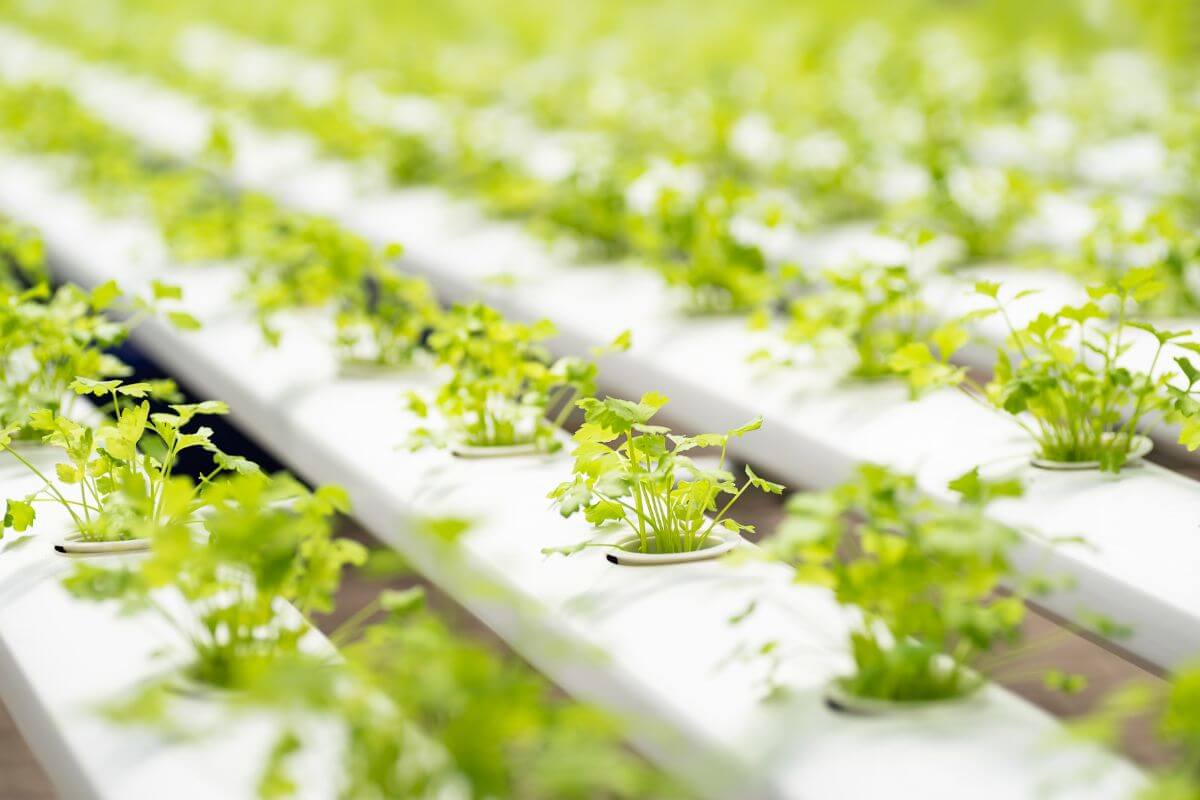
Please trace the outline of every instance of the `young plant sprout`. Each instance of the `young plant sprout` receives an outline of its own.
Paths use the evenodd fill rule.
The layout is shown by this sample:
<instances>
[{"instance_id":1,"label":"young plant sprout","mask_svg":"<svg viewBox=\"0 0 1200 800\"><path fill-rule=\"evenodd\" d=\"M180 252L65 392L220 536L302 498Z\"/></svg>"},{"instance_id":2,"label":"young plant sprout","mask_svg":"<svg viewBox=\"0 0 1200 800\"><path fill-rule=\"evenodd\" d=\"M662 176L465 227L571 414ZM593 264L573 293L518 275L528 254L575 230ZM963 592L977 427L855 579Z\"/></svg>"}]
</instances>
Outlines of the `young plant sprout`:
<instances>
[{"instance_id":1,"label":"young plant sprout","mask_svg":"<svg viewBox=\"0 0 1200 800\"><path fill-rule=\"evenodd\" d=\"M937 502L918 491L913 479L880 466L865 465L851 481L826 493L793 495L788 502L788 517L766 545L771 553L795 564L797 580L831 588L840 604L854 607L862 616L849 638L855 671L834 681L834 693L862 699L906 703L950 699L970 694L982 684L973 664L995 644L1017 640L1026 609L1021 595L996 596L1000 582L1010 576L1009 552L1018 535L983 515L982 508L992 498L1019 495L1021 488L1017 482L987 483L973 470L949 485L963 500L955 505Z\"/></svg>"},{"instance_id":2,"label":"young plant sprout","mask_svg":"<svg viewBox=\"0 0 1200 800\"><path fill-rule=\"evenodd\" d=\"M335 342L344 363L360 362L384 367L402 367L410 364L423 348L422 339L441 311L428 282L386 267L373 271L366 281L361 294L346 299L334 317L337 330ZM398 248L392 248L389 253L398 253Z\"/></svg>"},{"instance_id":3,"label":"young plant sprout","mask_svg":"<svg viewBox=\"0 0 1200 800\"><path fill-rule=\"evenodd\" d=\"M631 241L663 275L669 284L685 291L684 310L694 314L725 314L746 312L762 307L770 298L772 284L763 254L757 246L740 240L734 235L732 222L735 210L750 192L744 187L727 180L709 190L701 187L702 177L695 166L672 167L661 163L650 168L634 182L629 192L628 228Z\"/></svg>"},{"instance_id":4,"label":"young plant sprout","mask_svg":"<svg viewBox=\"0 0 1200 800\"><path fill-rule=\"evenodd\" d=\"M237 227L237 251L231 256L249 259L244 293L255 306L262 331L269 342L277 344L280 334L274 323L277 313L291 309L334 307L335 343L342 361L388 367L406 366L421 348L421 339L439 310L428 282L395 270L390 263L403 252L397 244L379 250L324 218L285 212L266 199L249 193L230 198L226 203Z\"/></svg>"},{"instance_id":5,"label":"young plant sprout","mask_svg":"<svg viewBox=\"0 0 1200 800\"><path fill-rule=\"evenodd\" d=\"M509 321L493 309L479 303L455 307L440 318L427 342L438 363L453 371L438 391L434 401L449 429L454 444L481 448L529 445L541 452L551 452L561 448L558 432L572 410L574 398L591 396L595 391L596 367L592 362L570 357L553 360L542 342L556 334L553 325L545 320L529 325ZM443 437L424 427L415 433L412 443L416 447L428 442L442 443ZM423 398L410 393L409 408L424 418L429 410ZM622 335L611 347L628 347L628 336Z\"/></svg>"},{"instance_id":6,"label":"young plant sprout","mask_svg":"<svg viewBox=\"0 0 1200 800\"><path fill-rule=\"evenodd\" d=\"M688 221L686 245L677 254L659 259L657 263L669 285L680 287L686 292L685 311L701 315L742 313L760 308L771 298L772 283L763 254L757 246L740 240L734 235L731 225L736 191L726 186L699 201Z\"/></svg>"},{"instance_id":7,"label":"young plant sprout","mask_svg":"<svg viewBox=\"0 0 1200 800\"><path fill-rule=\"evenodd\" d=\"M55 503L70 516L75 535L85 542L109 542L139 539L143 526L176 523L185 526L195 521L202 505L198 492L223 472L251 473L258 467L246 459L225 454L210 441L211 429L204 427L184 430L198 415L227 414L227 405L216 401L170 406L171 413L151 413L148 398L173 397L175 388L170 382L124 384L119 380L97 381L78 377L70 386L78 394L110 399L113 421L95 428L50 410L40 409L31 415L27 425L48 446L62 450L67 460L55 464L54 480L12 446L11 436L18 428L12 425L0 439L0 446L42 480L42 487L22 499L8 499L3 526L22 533L34 522L38 503ZM181 494L172 474L183 451L199 447L212 455L213 469L201 478L200 486Z\"/></svg>"},{"instance_id":8,"label":"young plant sprout","mask_svg":"<svg viewBox=\"0 0 1200 800\"><path fill-rule=\"evenodd\" d=\"M158 501L163 513L136 517L132 533L149 539L151 552L145 559L110 568L80 563L64 585L77 596L98 600L120 600L133 607L150 607L175 628L188 645L190 659L183 669L184 676L207 687L236 690L250 685L279 657L297 651L310 626L303 614L330 611L344 565L363 562L365 552L359 543L332 537L331 516L348 508L346 493L338 487L324 486L311 493L289 477L269 477L256 470L196 486L189 478L172 475L159 484ZM130 506L143 506L147 498L132 481L121 484ZM169 588L181 595L186 606L164 602L163 592ZM280 599L293 603L300 613L281 613ZM202 520L203 533L197 530L196 520Z\"/></svg>"},{"instance_id":9,"label":"young plant sprout","mask_svg":"<svg viewBox=\"0 0 1200 800\"><path fill-rule=\"evenodd\" d=\"M999 351L992 381L983 387L948 360L969 339L963 327L953 324L943 327L932 341L937 353L926 343L910 343L891 358L893 369L906 375L916 392L940 385L958 385L972 396L1008 413L1034 440L1039 463L1093 464L1106 471L1117 472L1146 442L1138 433L1139 425L1154 414L1187 423L1181 442L1200 443L1194 418L1197 405L1192 397L1196 380L1190 379L1186 389L1170 386L1171 373L1155 374L1167 345L1187 333L1164 331L1149 324L1129 320L1134 304L1154 298L1163 288L1148 269L1130 270L1118 282L1089 288L1089 303L1063 308L1053 314L1042 313L1021 329L1014 325L997 283L977 282L975 292L991 300L994 306L970 316L976 318L999 312L1010 332L1004 349ZM1132 345L1131 328L1147 332L1157 344L1146 371L1129 368L1122 361ZM1176 358L1177 364L1189 375L1197 372L1186 358ZM1192 345L1176 344L1188 350Z\"/></svg>"},{"instance_id":10,"label":"young plant sprout","mask_svg":"<svg viewBox=\"0 0 1200 800\"><path fill-rule=\"evenodd\" d=\"M652 392L635 402L613 398L584 398L577 403L585 412L585 422L575 434L574 477L549 493L564 518L581 512L590 523L598 526L615 521L636 536L636 551L647 555L696 552L708 546L718 528L736 535L754 528L739 523L726 515L749 488L780 495L784 487L760 478L746 466L746 481L739 487L733 474L725 468L729 441L761 428L761 418L724 433L689 436L672 435L668 428L650 423L667 398ZM685 453L705 448L720 448L720 458L715 468L706 468ZM580 546L564 549L569 553Z\"/></svg>"},{"instance_id":11,"label":"young plant sprout","mask_svg":"<svg viewBox=\"0 0 1200 800\"><path fill-rule=\"evenodd\" d=\"M813 346L819 351L831 351L851 363L846 372L850 378L873 380L896 375L889 359L894 352L927 336L931 326L926 320L927 310L920 296L919 282L904 265L881 266L867 264L851 269L825 272L824 278L826 286L793 299L789 307L789 322L784 334L789 341Z\"/></svg>"},{"instance_id":12,"label":"young plant sprout","mask_svg":"<svg viewBox=\"0 0 1200 800\"><path fill-rule=\"evenodd\" d=\"M128 375L129 368L107 350L123 342L132 327L147 315L159 314L180 328L194 328L198 323L184 312L159 310L160 301L179 299L177 288L155 282L152 297L125 301L115 283L106 283L88 292L68 283L51 292L44 282L26 290L0 285L0 410L0 428L11 429L9 435L19 439L35 439L36 433L26 423L35 412L46 411L67 415L71 414L71 383L77 378L97 380ZM118 309L132 313L124 322L108 318L107 312Z\"/></svg>"}]
</instances>

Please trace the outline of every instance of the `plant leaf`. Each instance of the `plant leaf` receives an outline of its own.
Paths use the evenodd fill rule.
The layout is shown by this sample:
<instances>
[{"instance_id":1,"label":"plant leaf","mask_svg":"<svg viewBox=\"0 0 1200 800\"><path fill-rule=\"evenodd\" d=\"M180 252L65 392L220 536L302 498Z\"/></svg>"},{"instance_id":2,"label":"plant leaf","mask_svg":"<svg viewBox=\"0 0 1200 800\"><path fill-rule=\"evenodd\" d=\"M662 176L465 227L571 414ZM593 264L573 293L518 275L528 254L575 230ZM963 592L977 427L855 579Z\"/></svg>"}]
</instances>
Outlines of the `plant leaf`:
<instances>
[{"instance_id":1,"label":"plant leaf","mask_svg":"<svg viewBox=\"0 0 1200 800\"><path fill-rule=\"evenodd\" d=\"M751 484L760 490L772 494L781 495L785 487L781 484L768 481L755 474L748 464L745 468L746 475Z\"/></svg>"}]
</instances>

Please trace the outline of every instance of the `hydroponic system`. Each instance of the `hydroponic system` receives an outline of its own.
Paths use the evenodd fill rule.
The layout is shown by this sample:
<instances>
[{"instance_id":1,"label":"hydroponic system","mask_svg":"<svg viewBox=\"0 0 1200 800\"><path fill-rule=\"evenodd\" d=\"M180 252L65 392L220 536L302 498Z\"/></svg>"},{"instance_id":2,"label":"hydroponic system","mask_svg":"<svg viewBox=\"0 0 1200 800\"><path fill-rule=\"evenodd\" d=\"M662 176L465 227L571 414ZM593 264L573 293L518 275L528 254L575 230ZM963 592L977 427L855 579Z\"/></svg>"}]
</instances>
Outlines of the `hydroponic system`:
<instances>
[{"instance_id":1,"label":"hydroponic system","mask_svg":"<svg viewBox=\"0 0 1200 800\"><path fill-rule=\"evenodd\" d=\"M0 777L3 798L606 798L996 798L1180 800L1200 793L1200 231L1200 3L1186 0L744 2L263 0L259 2L0 0L0 699L17 736L0 737L0 758L30 780Z\"/></svg>"}]
</instances>

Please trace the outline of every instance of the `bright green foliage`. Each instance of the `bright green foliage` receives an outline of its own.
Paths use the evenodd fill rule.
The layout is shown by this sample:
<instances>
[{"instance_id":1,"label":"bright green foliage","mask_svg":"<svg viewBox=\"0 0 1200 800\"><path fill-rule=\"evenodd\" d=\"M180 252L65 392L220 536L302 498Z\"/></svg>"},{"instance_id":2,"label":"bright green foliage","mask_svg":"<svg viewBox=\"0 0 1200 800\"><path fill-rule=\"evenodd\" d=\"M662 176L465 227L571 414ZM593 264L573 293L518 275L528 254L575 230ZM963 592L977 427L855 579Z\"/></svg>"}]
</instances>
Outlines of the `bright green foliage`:
<instances>
[{"instance_id":1,"label":"bright green foliage","mask_svg":"<svg viewBox=\"0 0 1200 800\"><path fill-rule=\"evenodd\" d=\"M595 392L596 368L593 363L569 356L553 361L543 342L556 334L553 325L545 320L529 325L508 321L493 308L477 303L466 306L456 306L439 318L427 342L438 363L452 370L451 375L438 391L434 402L450 430L450 435L465 444L483 447L533 443L546 452L562 447L556 433L571 410L573 397L591 395ZM439 439L431 430L421 429L414 435L414 446ZM409 408L423 417L429 412L422 397L412 396Z\"/></svg>"},{"instance_id":2,"label":"bright green foliage","mask_svg":"<svg viewBox=\"0 0 1200 800\"><path fill-rule=\"evenodd\" d=\"M1174 360L1180 371L1180 376L1183 380L1183 386L1176 383L1168 384L1166 388L1169 398L1169 408L1165 414L1166 420L1180 425L1179 443L1184 445L1191 452L1200 446L1200 401L1196 400L1200 392L1200 370L1189 357L1177 356ZM1200 344L1193 342L1176 342L1174 346L1194 354L1200 354Z\"/></svg>"},{"instance_id":3,"label":"bright green foliage","mask_svg":"<svg viewBox=\"0 0 1200 800\"><path fill-rule=\"evenodd\" d=\"M598 710L555 697L550 686L524 666L509 659L499 659L479 645L451 638L442 624L426 614L401 624L384 624L368 630L361 641L347 649L347 656L406 716L445 749L454 767L469 782L472 796L549 798L640 797L662 782L621 744L619 725Z\"/></svg>"},{"instance_id":4,"label":"bright green foliage","mask_svg":"<svg viewBox=\"0 0 1200 800\"><path fill-rule=\"evenodd\" d=\"M0 130L11 145L35 153L62 156L89 200L110 211L147 213L158 225L173 255L181 260L202 262L237 258L270 228L279 213L272 201L258 194L237 192L207 170L185 166L140 147L124 135L88 113L69 92L39 84L15 86L0 82Z\"/></svg>"},{"instance_id":5,"label":"bright green foliage","mask_svg":"<svg viewBox=\"0 0 1200 800\"><path fill-rule=\"evenodd\" d=\"M1200 670L1193 666L1179 669L1172 677L1158 726L1158 733L1164 743L1178 753L1175 768L1159 776L1138 800L1183 800L1200 795L1200 780L1195 771L1196 760L1200 757Z\"/></svg>"},{"instance_id":6,"label":"bright green foliage","mask_svg":"<svg viewBox=\"0 0 1200 800\"><path fill-rule=\"evenodd\" d=\"M344 286L356 284L363 279L365 267L371 257L371 246L361 239L347 235L330 220L286 215L277 221L282 230L268 232L250 267L247 278L247 295L258 311L269 341L277 341L279 333L268 324L279 311L295 308L319 308L325 306L342 291Z\"/></svg>"},{"instance_id":7,"label":"bright green foliage","mask_svg":"<svg viewBox=\"0 0 1200 800\"><path fill-rule=\"evenodd\" d=\"M1138 303L1140 313L1152 317L1194 316L1200 309L1200 237L1196 234L1194 217L1176 200L1168 197L1136 224L1128 223L1118 202L1110 197L1095 202L1099 223L1084 240L1078 258L1065 258L1062 266L1092 282L1117 282L1131 269L1138 269L1150 274L1164 289Z\"/></svg>"},{"instance_id":8,"label":"bright green foliage","mask_svg":"<svg viewBox=\"0 0 1200 800\"><path fill-rule=\"evenodd\" d=\"M1193 662L1181 665L1168 676L1167 682L1132 681L1112 691L1092 714L1072 724L1073 731L1077 735L1115 749L1120 747L1131 723L1137 723L1138 736L1145 736L1145 718L1149 716L1153 723L1154 740L1171 756L1168 761L1153 768L1146 784L1135 796L1135 800L1192 800L1200 795L1200 778L1195 767L1200 760L1200 665Z\"/></svg>"},{"instance_id":9,"label":"bright green foliage","mask_svg":"<svg viewBox=\"0 0 1200 800\"><path fill-rule=\"evenodd\" d=\"M30 289L0 288L0 426L21 426L26 437L31 434L25 423L34 412L45 410L69 414L69 384L78 376L101 379L128 374L128 367L105 350L124 340L128 332L127 325L110 320L105 314L115 299L111 283L89 294L72 285L65 285L52 293L43 282Z\"/></svg>"},{"instance_id":10,"label":"bright green foliage","mask_svg":"<svg viewBox=\"0 0 1200 800\"><path fill-rule=\"evenodd\" d=\"M17 289L26 286L48 282L48 275L46 270L44 246L40 237L34 232L0 217L0 285L8 289Z\"/></svg>"},{"instance_id":11,"label":"bright green foliage","mask_svg":"<svg viewBox=\"0 0 1200 800\"><path fill-rule=\"evenodd\" d=\"M270 753L258 786L258 796L264 800L293 796L299 787L288 775L288 759L302 749L303 741L292 732L288 731L277 739Z\"/></svg>"},{"instance_id":12,"label":"bright green foliage","mask_svg":"<svg viewBox=\"0 0 1200 800\"><path fill-rule=\"evenodd\" d=\"M894 375L895 371L890 361L891 356L911 343L920 341L929 334L931 327L926 318L928 310L920 298L919 284L906 266L886 266L864 265L840 271L827 271L824 276L825 286L792 300L789 307L789 322L784 334L789 341L811 345L850 363L846 373L852 378L877 379Z\"/></svg>"},{"instance_id":13,"label":"bright green foliage","mask_svg":"<svg viewBox=\"0 0 1200 800\"><path fill-rule=\"evenodd\" d=\"M582 170L572 173L566 180L554 182L539 182L539 205L534 207L530 220L532 230L549 238L570 235L580 242L581 256L604 259L615 259L629 256L633 249L628 226L624 190L627 183L620 168L612 170Z\"/></svg>"},{"instance_id":14,"label":"bright green foliage","mask_svg":"<svg viewBox=\"0 0 1200 800\"><path fill-rule=\"evenodd\" d=\"M203 426L185 430L197 415L228 414L227 405L216 401L170 406L172 413L152 413L147 398L173 397L176 388L170 382L126 384L117 379L101 381L78 377L70 386L78 394L110 400L112 420L95 428L47 409L33 412L27 424L48 446L62 450L66 460L55 464L55 477L47 476L2 438L0 445L43 480L43 486L21 500L8 500L9 525L20 531L31 522L36 503L55 502L70 515L76 533L86 541L109 541L139 538L143 526L178 524L185 526L194 521L202 505L195 488L184 490L172 474L182 452L201 447L212 456L213 470L201 478L201 488L222 472L252 473L258 468L250 461L223 453L210 440L212 430Z\"/></svg>"},{"instance_id":15,"label":"bright green foliage","mask_svg":"<svg viewBox=\"0 0 1200 800\"><path fill-rule=\"evenodd\" d=\"M680 287L686 292L685 309L693 313L712 314L749 311L760 307L769 299L772 283L767 272L764 256L756 246L738 240L731 229L731 213L743 191L728 184L696 197L665 187L659 191L652 206L643 215L631 211L630 236L633 243L663 274L669 285Z\"/></svg>"},{"instance_id":16,"label":"bright green foliage","mask_svg":"<svg viewBox=\"0 0 1200 800\"><path fill-rule=\"evenodd\" d=\"M795 564L797 581L831 587L839 603L854 607L863 616L850 635L855 672L840 679L843 688L858 697L899 701L937 700L965 695L978 687L978 675L970 668L977 658L998 643L1015 641L1026 610L1019 595L995 596L1000 583L1010 574L1009 553L1017 534L983 515L982 506L989 498L1019 495L1021 486L1013 482L986 484L974 470L950 484L964 500L956 505L937 502L919 492L913 479L874 465L865 465L852 481L823 494L795 494L788 502L788 517L767 545L772 553Z\"/></svg>"},{"instance_id":17,"label":"bright green foliage","mask_svg":"<svg viewBox=\"0 0 1200 800\"><path fill-rule=\"evenodd\" d=\"M746 467L747 480L739 488L734 475L724 468L729 440L761 428L761 418L724 433L680 436L650 422L667 399L651 392L635 402L612 398L585 398L578 403L585 413L585 422L575 434L574 477L550 492L564 518L581 512L591 524L622 523L638 536L640 553L676 553L704 549L715 526L736 533L753 528L725 516L749 487L780 495L784 487L761 479ZM720 448L720 460L715 469L705 469L684 453L701 448Z\"/></svg>"},{"instance_id":18,"label":"bright green foliage","mask_svg":"<svg viewBox=\"0 0 1200 800\"><path fill-rule=\"evenodd\" d=\"M342 798L437 797L452 789L465 797L586 798L678 797L681 792L624 747L620 723L597 710L563 697L524 664L457 636L422 607L420 589L385 593L353 617L333 638L345 643L340 664L312 658L282 658L247 691L250 704L315 711L338 722L345 734ZM268 765L266 787L288 786L287 763L273 758ZM278 748L293 751L296 733L285 732ZM361 625L380 610L387 615L379 622Z\"/></svg>"},{"instance_id":19,"label":"bright green foliage","mask_svg":"<svg viewBox=\"0 0 1200 800\"><path fill-rule=\"evenodd\" d=\"M431 182L478 199L494 213L526 220L538 233L571 233L586 254L639 257L683 288L694 310L740 310L760 302L763 252L732 234L741 199L779 186L817 223L888 216L957 236L971 258L1004 252L1017 243L1011 234L1045 196L1074 176L1079 145L1132 134L1158 136L1168 148L1173 173L1195 172L1194 122L1187 88L1195 51L1187 2L1108 3L1100 14L1088 3L981 2L949 8L937 2L842 4L751 0L734 13L688 14L673 3L587 2L564 8L541 0L523 0L502 10L476 0L462 0L434 13L411 1L379 6L364 0L332 9L318 2L260 4L251 15L235 2L157 4L123 0L111 15L96 14L86 3L60 1L29 8L10 2L12 18L42 36L147 74L268 129L304 131L337 157L361 160L400 182ZM258 40L335 66L328 90L310 94L306 80L262 87L217 58L194 64L182 45L198 17L223 27L218 43L235 49ZM630 196L629 187L661 163L696 170L684 185ZM1141 91L1121 92L1109 75L1111 48L1129 52ZM998 129L1016 138L997 157L975 147ZM1195 210L1194 181L1180 180L1180 208ZM1035 41L1036 46L1012 48L1011 41ZM230 140L217 149L228 161Z\"/></svg>"},{"instance_id":20,"label":"bright green foliage","mask_svg":"<svg viewBox=\"0 0 1200 800\"><path fill-rule=\"evenodd\" d=\"M1184 389L1170 386L1171 373L1156 371L1167 344L1187 334L1128 320L1134 305L1154 298L1163 288L1150 269L1129 270L1118 282L1089 288L1089 303L1063 308L1053 314L1041 313L1022 329L1014 327L996 283L978 283L975 290L995 303L991 313L1001 313L1010 331L1005 347L999 351L992 381L984 388L971 381L966 372L947 363L954 351L966 341L965 335L948 337L934 342L938 356L924 343L914 343L893 356L892 367L906 374L915 389L924 390L937 385L956 384L1013 416L1036 443L1038 458L1062 462L1098 462L1102 470L1117 472L1127 460L1140 424L1157 413L1185 423L1181 442L1196 440L1195 403L1191 397L1195 379ZM1131 328L1142 331L1154 337L1157 348L1146 372L1130 369L1121 361L1131 347ZM1183 358L1176 361L1185 372L1194 368Z\"/></svg>"},{"instance_id":21,"label":"bright green foliage","mask_svg":"<svg viewBox=\"0 0 1200 800\"><path fill-rule=\"evenodd\" d=\"M107 282L88 292L68 283L52 291L42 282L26 290L0 281L0 427L17 426L20 438L30 438L35 434L27 424L34 412L45 411L70 415L70 384L77 378L100 380L128 375L129 368L107 350L123 342L131 329L147 316L159 315L183 330L199 326L189 314L163 306L181 298L178 288L155 282L148 297L126 298L114 282ZM39 241L26 232L23 246L33 252L40 251ZM111 318L112 311L128 315L121 322Z\"/></svg>"},{"instance_id":22,"label":"bright green foliage","mask_svg":"<svg viewBox=\"0 0 1200 800\"><path fill-rule=\"evenodd\" d=\"M335 316L337 330L336 341L344 362L365 361L372 364L395 367L408 365L422 348L422 339L440 312L431 288L424 280L398 272L384 264L370 271L363 283L362 294L342 303Z\"/></svg>"},{"instance_id":23,"label":"bright green foliage","mask_svg":"<svg viewBox=\"0 0 1200 800\"><path fill-rule=\"evenodd\" d=\"M935 147L925 156L934 160L927 165L932 179L932 191L914 203L901 206L890 214L904 225L920 225L955 236L963 245L963 255L969 262L1004 255L1010 248L1012 234L1017 224L1028 219L1033 213L1038 196L1046 190L1034 176L1020 171L958 164L949 166L938 163L944 156Z\"/></svg>"},{"instance_id":24,"label":"bright green foliage","mask_svg":"<svg viewBox=\"0 0 1200 800\"><path fill-rule=\"evenodd\" d=\"M286 211L264 195L236 190L207 171L150 153L87 113L67 92L39 86L16 88L0 83L0 132L17 146L40 153L66 155L81 185L103 206L119 212L149 213L175 257L187 261L241 261L246 267L243 295L253 303L265 336L274 343L280 335L274 321L282 310L333 306L336 326L335 342L344 360L392 366L407 364L419 348L421 336L438 310L428 283L395 271L389 261L400 253L398 248L378 249L324 218ZM219 127L213 141L221 142ZM0 236L0 252L6 240Z\"/></svg>"},{"instance_id":25,"label":"bright green foliage","mask_svg":"<svg viewBox=\"0 0 1200 800\"><path fill-rule=\"evenodd\" d=\"M183 634L191 649L186 676L207 686L234 689L252 684L278 657L296 652L310 626L303 614L330 611L343 566L365 560L362 545L332 536L332 515L349 509L344 490L328 485L310 493L294 480L248 470L242 474L196 486L188 478L172 477L161 484L163 514L138 516L132 532L150 539L150 555L134 563L112 568L80 564L65 585L77 595L99 600L119 598L132 605L151 605ZM137 506L144 496L126 483L127 503ZM180 595L187 604L181 608L162 593L169 588ZM280 600L294 604L300 613L279 608Z\"/></svg>"},{"instance_id":26,"label":"bright green foliage","mask_svg":"<svg viewBox=\"0 0 1200 800\"><path fill-rule=\"evenodd\" d=\"M253 259L247 275L247 294L257 309L266 337L277 342L279 334L271 322L277 313L287 309L333 307L337 329L335 341L344 361L359 361L388 366L407 365L419 348L421 337L438 311L432 291L425 281L394 271L387 259L399 251L396 247L381 251L327 219L277 211L274 218L259 230L252 244L243 247L243 254Z\"/></svg>"}]
</instances>

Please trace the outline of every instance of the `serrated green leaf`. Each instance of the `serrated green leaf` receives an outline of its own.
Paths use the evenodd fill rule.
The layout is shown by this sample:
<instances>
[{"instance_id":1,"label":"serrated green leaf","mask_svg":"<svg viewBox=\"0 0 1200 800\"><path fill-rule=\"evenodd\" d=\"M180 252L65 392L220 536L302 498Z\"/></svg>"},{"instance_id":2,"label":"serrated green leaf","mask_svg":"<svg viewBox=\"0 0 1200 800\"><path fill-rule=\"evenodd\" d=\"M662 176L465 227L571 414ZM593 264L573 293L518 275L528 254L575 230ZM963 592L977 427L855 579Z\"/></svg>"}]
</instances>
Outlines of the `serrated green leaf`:
<instances>
[{"instance_id":1,"label":"serrated green leaf","mask_svg":"<svg viewBox=\"0 0 1200 800\"><path fill-rule=\"evenodd\" d=\"M755 474L748 464L745 468L745 472L751 484L760 490L772 494L781 495L783 491L786 487L781 484L771 482L761 478Z\"/></svg>"}]
</instances>

